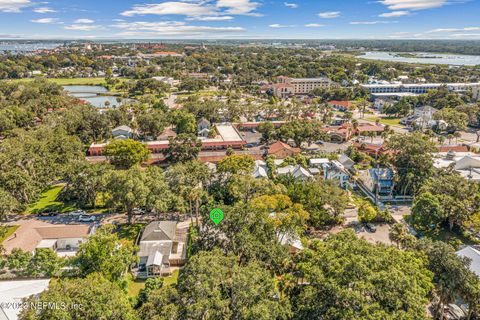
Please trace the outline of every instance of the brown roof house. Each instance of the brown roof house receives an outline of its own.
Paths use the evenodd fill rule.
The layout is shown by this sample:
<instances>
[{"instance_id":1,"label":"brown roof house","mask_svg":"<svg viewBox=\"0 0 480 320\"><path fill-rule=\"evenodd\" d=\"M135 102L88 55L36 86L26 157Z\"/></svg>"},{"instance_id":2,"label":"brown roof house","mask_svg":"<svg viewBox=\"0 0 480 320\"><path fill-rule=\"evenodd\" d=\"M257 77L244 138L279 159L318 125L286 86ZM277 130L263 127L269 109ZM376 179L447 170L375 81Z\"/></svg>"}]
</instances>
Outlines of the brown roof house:
<instances>
[{"instance_id":1,"label":"brown roof house","mask_svg":"<svg viewBox=\"0 0 480 320\"><path fill-rule=\"evenodd\" d=\"M140 258L138 272L137 276L141 278L167 275L171 273L171 266L179 266L184 264L186 259L186 245L183 239L177 237L177 221L153 221L145 227L139 244L140 250L138 254Z\"/></svg>"},{"instance_id":2,"label":"brown roof house","mask_svg":"<svg viewBox=\"0 0 480 320\"><path fill-rule=\"evenodd\" d=\"M38 221L30 221L23 224L16 230L15 234L6 239L2 244L8 253L15 248L20 248L25 251L33 252L37 249L44 248L48 248L53 250L60 256L74 256L78 250L80 245L86 241L89 235L93 234L96 230L96 226L84 225L54 225Z\"/></svg>"},{"instance_id":3,"label":"brown roof house","mask_svg":"<svg viewBox=\"0 0 480 320\"><path fill-rule=\"evenodd\" d=\"M287 144L280 141L278 141L273 144L269 146L267 153L269 155L275 156L278 159L282 159L288 157L292 157L300 153L302 151L298 148L294 148Z\"/></svg>"}]
</instances>

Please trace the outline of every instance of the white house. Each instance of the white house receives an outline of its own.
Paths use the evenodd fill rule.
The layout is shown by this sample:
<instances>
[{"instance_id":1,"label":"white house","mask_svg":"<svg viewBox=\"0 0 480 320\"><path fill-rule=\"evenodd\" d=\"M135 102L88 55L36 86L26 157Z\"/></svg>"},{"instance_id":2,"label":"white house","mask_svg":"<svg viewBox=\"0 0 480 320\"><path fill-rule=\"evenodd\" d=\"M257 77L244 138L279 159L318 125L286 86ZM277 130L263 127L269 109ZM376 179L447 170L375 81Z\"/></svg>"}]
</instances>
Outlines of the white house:
<instances>
[{"instance_id":1,"label":"white house","mask_svg":"<svg viewBox=\"0 0 480 320\"><path fill-rule=\"evenodd\" d=\"M112 136L116 139L118 140L129 139L133 138L134 134L134 130L128 126L124 125L116 127L112 131Z\"/></svg>"},{"instance_id":2,"label":"white house","mask_svg":"<svg viewBox=\"0 0 480 320\"><path fill-rule=\"evenodd\" d=\"M23 310L20 308L15 306L15 304L21 304L24 298L27 298L33 295L38 295L47 289L50 281L50 279L43 279L39 280L5 281L0 281L0 320L18 320L18 314Z\"/></svg>"},{"instance_id":3,"label":"white house","mask_svg":"<svg viewBox=\"0 0 480 320\"><path fill-rule=\"evenodd\" d=\"M301 180L305 180L309 179L313 177L311 173L306 169L299 165L293 166L291 165L283 167L277 168L277 175L281 176L282 175L290 175L295 179Z\"/></svg>"},{"instance_id":4,"label":"white house","mask_svg":"<svg viewBox=\"0 0 480 320\"><path fill-rule=\"evenodd\" d=\"M440 153L435 154L434 165L437 168L443 168L452 167L458 173L467 179L473 181L480 182L480 155L469 152L450 152L445 156Z\"/></svg>"},{"instance_id":5,"label":"white house","mask_svg":"<svg viewBox=\"0 0 480 320\"><path fill-rule=\"evenodd\" d=\"M139 246L140 250L138 254L140 258L139 265L139 271L145 274L146 277L152 277L170 274L172 265L181 265L185 262L186 256L186 247L185 243L180 241L176 236L177 221L154 221L146 226L142 234Z\"/></svg>"},{"instance_id":6,"label":"white house","mask_svg":"<svg viewBox=\"0 0 480 320\"><path fill-rule=\"evenodd\" d=\"M473 272L479 277L480 277L480 248L477 246L466 246L466 247L456 252L457 255L461 257L465 257L470 259L471 261L469 268Z\"/></svg>"}]
</instances>

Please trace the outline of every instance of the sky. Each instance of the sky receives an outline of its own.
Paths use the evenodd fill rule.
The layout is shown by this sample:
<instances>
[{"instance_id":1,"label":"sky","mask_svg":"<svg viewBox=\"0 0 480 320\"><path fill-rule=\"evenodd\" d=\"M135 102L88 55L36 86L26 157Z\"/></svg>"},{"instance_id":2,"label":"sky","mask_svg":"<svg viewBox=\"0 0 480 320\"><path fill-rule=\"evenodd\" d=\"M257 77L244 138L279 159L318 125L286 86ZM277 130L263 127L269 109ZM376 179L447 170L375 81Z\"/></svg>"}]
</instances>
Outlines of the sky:
<instances>
[{"instance_id":1,"label":"sky","mask_svg":"<svg viewBox=\"0 0 480 320\"><path fill-rule=\"evenodd\" d=\"M53 0L49 2L37 0L0 0L0 39L14 38L43 39L182 39L243 39L447 39L480 39L480 0L209 0Z\"/></svg>"}]
</instances>

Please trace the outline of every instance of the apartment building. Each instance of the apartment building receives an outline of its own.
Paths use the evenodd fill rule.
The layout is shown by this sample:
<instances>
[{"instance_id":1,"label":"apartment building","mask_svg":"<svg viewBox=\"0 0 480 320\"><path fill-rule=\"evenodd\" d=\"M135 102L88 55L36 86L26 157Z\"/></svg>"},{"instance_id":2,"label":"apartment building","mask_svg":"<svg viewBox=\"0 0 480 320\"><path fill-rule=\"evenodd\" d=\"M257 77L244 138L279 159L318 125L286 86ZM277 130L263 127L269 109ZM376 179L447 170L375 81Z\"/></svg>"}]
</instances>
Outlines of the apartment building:
<instances>
[{"instance_id":1,"label":"apartment building","mask_svg":"<svg viewBox=\"0 0 480 320\"><path fill-rule=\"evenodd\" d=\"M278 83L273 85L273 90L275 95L282 98L286 97L290 95L296 95L309 94L313 90L317 88L329 88L334 87L339 85L329 79L324 77L318 78L292 78L284 76L277 77Z\"/></svg>"},{"instance_id":2,"label":"apartment building","mask_svg":"<svg viewBox=\"0 0 480 320\"><path fill-rule=\"evenodd\" d=\"M474 97L478 99L478 94L480 86L480 83L436 83L414 84L410 84L392 83L390 84L368 84L360 85L364 88L367 89L370 93L375 95L388 94L406 93L413 94L422 94L426 93L431 90L439 89L442 87L446 87L449 91L462 93L467 92L471 90L474 94Z\"/></svg>"}]
</instances>

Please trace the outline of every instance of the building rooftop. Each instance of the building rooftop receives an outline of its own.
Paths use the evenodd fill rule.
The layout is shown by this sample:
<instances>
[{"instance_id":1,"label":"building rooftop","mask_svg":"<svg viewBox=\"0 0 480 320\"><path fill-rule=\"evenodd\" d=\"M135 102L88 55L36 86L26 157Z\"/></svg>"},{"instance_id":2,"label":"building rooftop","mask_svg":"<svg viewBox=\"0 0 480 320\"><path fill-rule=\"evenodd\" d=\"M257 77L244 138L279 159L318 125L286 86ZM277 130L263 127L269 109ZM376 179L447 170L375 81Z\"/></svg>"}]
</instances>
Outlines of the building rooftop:
<instances>
[{"instance_id":1,"label":"building rooftop","mask_svg":"<svg viewBox=\"0 0 480 320\"><path fill-rule=\"evenodd\" d=\"M480 277L480 251L471 246L468 246L456 252L457 255L461 257L466 257L470 259L471 261L470 266L470 270L476 274Z\"/></svg>"},{"instance_id":2,"label":"building rooftop","mask_svg":"<svg viewBox=\"0 0 480 320\"><path fill-rule=\"evenodd\" d=\"M176 227L177 223L176 221L153 221L145 227L141 238L141 242L146 241L164 241L173 240L175 236Z\"/></svg>"},{"instance_id":3,"label":"building rooftop","mask_svg":"<svg viewBox=\"0 0 480 320\"><path fill-rule=\"evenodd\" d=\"M18 319L18 314L22 309L12 307L8 307L8 303L21 303L23 299L28 297L32 295L39 294L47 289L50 281L50 279L44 279L40 280L14 281L0 281L0 319L10 320L14 320Z\"/></svg>"}]
</instances>

